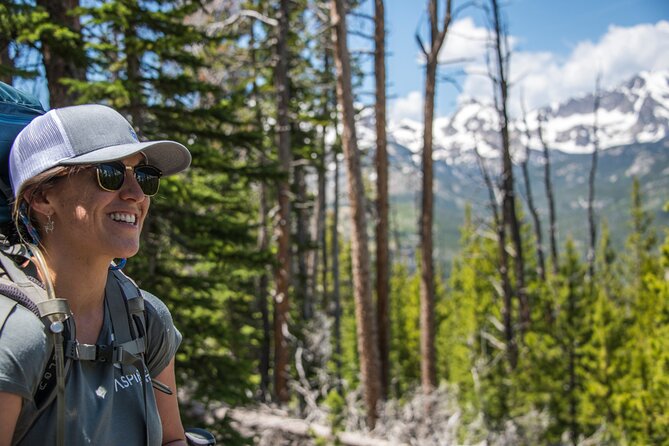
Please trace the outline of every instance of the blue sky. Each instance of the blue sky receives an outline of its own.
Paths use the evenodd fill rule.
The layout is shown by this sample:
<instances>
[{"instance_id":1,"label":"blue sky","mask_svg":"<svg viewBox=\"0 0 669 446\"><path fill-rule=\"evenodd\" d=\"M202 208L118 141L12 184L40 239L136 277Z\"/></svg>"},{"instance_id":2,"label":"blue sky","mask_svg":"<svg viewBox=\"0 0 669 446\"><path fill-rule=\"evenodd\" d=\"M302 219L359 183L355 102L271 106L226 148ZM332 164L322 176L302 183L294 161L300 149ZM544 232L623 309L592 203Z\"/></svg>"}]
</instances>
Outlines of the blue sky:
<instances>
[{"instance_id":1,"label":"blue sky","mask_svg":"<svg viewBox=\"0 0 669 446\"><path fill-rule=\"evenodd\" d=\"M601 72L603 87L616 85L640 70L669 69L669 0L501 0L514 50L511 66L512 75L530 108L542 105L568 97L593 91L597 72ZM387 68L390 118L400 119L404 117L420 119L419 111L422 106L423 71L415 38L416 30L421 30L423 36L427 36L426 0L386 0ZM437 113L442 116L451 113L459 102L466 97L484 98L490 95L489 81L481 74L485 71L481 56L485 46L480 42L485 36L485 21L480 11L470 7L457 16L442 52L442 58L451 59L465 56L479 59L458 68L468 74L458 77L462 92L446 82L438 86ZM352 38L351 49L360 48L363 43ZM442 69L443 74L455 72L455 67ZM364 90L374 91L370 80ZM461 0L454 0L454 7L465 2ZM365 7L371 12L372 0Z\"/></svg>"}]
</instances>

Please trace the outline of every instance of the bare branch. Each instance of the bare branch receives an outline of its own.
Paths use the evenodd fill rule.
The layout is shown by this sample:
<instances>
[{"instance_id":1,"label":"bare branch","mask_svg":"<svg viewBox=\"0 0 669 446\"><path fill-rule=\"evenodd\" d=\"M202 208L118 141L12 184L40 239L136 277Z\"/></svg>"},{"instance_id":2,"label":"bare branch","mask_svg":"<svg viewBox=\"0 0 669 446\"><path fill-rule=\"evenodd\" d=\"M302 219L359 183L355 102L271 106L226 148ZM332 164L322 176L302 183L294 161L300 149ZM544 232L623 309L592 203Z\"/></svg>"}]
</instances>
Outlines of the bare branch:
<instances>
[{"instance_id":1,"label":"bare branch","mask_svg":"<svg viewBox=\"0 0 669 446\"><path fill-rule=\"evenodd\" d=\"M417 41L417 43L422 52L425 56L427 59L429 56L427 49L426 49L422 40L418 32L416 32L415 37Z\"/></svg>"},{"instance_id":2,"label":"bare branch","mask_svg":"<svg viewBox=\"0 0 669 446\"><path fill-rule=\"evenodd\" d=\"M443 25L442 30L440 34L440 40L442 40L443 41L450 25L452 17L452 0L447 0L446 11L445 16L444 14Z\"/></svg>"},{"instance_id":3,"label":"bare branch","mask_svg":"<svg viewBox=\"0 0 669 446\"><path fill-rule=\"evenodd\" d=\"M243 17L249 17L260 21L268 25L273 27L278 25L278 20L265 16L254 10L243 10L222 21L213 23L207 26L207 33L211 35L233 24L239 20Z\"/></svg>"},{"instance_id":4,"label":"bare branch","mask_svg":"<svg viewBox=\"0 0 669 446\"><path fill-rule=\"evenodd\" d=\"M467 62L471 62L475 60L473 58L469 58L461 57L463 58L459 58L442 61L438 62L439 66L452 65L459 64Z\"/></svg>"},{"instance_id":5,"label":"bare branch","mask_svg":"<svg viewBox=\"0 0 669 446\"><path fill-rule=\"evenodd\" d=\"M459 93L462 93L462 88L460 84L454 77L450 76L443 76L439 79L441 83L442 82L443 82L451 84L457 89Z\"/></svg>"},{"instance_id":6,"label":"bare branch","mask_svg":"<svg viewBox=\"0 0 669 446\"><path fill-rule=\"evenodd\" d=\"M374 17L368 14L366 14L358 12L348 12L348 16L349 15L353 17L361 18L367 20L374 21Z\"/></svg>"},{"instance_id":7,"label":"bare branch","mask_svg":"<svg viewBox=\"0 0 669 446\"><path fill-rule=\"evenodd\" d=\"M364 33L360 31L356 31L348 30L348 34L351 35L359 37L372 41L374 41L374 36Z\"/></svg>"}]
</instances>

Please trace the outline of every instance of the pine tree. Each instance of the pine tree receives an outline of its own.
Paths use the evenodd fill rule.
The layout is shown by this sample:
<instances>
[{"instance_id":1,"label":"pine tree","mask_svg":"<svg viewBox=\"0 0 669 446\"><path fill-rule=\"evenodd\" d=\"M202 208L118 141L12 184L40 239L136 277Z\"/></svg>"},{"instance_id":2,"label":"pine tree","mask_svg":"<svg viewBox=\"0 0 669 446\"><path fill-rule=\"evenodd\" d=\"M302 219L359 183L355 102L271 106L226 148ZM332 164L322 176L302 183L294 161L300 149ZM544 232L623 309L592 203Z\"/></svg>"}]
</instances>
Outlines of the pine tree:
<instances>
[{"instance_id":1,"label":"pine tree","mask_svg":"<svg viewBox=\"0 0 669 446\"><path fill-rule=\"evenodd\" d=\"M193 165L185 175L164 180L143 233L141 255L129 261L127 271L145 288L160 296L171 308L177 325L186 335L177 359L180 381L190 383L187 389L198 399L246 400L246 390L252 389L256 317L249 309L254 275L266 258L255 250L255 237L252 231L256 213L249 184L254 167L245 163L246 155L259 139L258 132L240 111L245 98L234 84L225 92L202 76L206 53L215 43L199 27L186 24L186 19L200 10L199 2L162 2L125 0L96 4L84 10L87 20L84 24L89 54L94 63L89 71L90 81L70 84L84 102L105 102L125 114L145 139L172 139L186 143L193 155Z\"/></svg>"},{"instance_id":2,"label":"pine tree","mask_svg":"<svg viewBox=\"0 0 669 446\"><path fill-rule=\"evenodd\" d=\"M635 444L662 444L668 438L669 422L666 416L667 406L666 374L667 356L667 315L666 280L658 256L654 255L657 237L651 226L652 219L651 214L643 208L643 200L639 182L635 178L632 193L631 226L632 230L626 244L626 250L623 260L626 284L623 290L623 314L628 315L625 319L624 345L618 353L616 365L619 376L614 397L616 424L623 430L623 439Z\"/></svg>"}]
</instances>

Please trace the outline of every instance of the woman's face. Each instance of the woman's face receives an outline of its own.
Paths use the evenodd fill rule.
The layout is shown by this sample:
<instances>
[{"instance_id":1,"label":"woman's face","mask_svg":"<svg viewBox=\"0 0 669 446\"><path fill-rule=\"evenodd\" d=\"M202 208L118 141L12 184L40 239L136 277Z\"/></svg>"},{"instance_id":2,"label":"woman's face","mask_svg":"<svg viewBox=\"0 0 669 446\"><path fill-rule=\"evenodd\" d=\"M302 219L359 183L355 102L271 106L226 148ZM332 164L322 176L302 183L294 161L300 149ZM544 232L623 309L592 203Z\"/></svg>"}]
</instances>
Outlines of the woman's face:
<instances>
[{"instance_id":1,"label":"woman's face","mask_svg":"<svg viewBox=\"0 0 669 446\"><path fill-rule=\"evenodd\" d=\"M63 254L83 258L103 257L109 261L114 258L128 258L138 253L141 230L150 205L150 198L144 195L131 171L126 169L125 179L120 189L116 191L107 191L100 188L97 182L95 168L89 168L57 180L53 187L45 191L44 195L53 212L51 218L54 224L54 230L49 233L42 229L43 242L48 252L52 253L56 250L63 250ZM123 164L134 167L144 162L143 154L137 154L122 160Z\"/></svg>"}]
</instances>

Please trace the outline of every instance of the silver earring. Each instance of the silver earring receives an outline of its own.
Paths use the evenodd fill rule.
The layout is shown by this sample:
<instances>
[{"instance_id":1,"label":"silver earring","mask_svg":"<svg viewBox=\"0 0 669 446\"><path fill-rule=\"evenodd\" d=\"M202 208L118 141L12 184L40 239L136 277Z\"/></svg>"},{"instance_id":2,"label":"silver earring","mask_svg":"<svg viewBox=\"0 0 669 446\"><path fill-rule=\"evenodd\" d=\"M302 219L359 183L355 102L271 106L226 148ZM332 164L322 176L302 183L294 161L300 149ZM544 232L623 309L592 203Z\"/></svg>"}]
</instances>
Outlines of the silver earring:
<instances>
[{"instance_id":1,"label":"silver earring","mask_svg":"<svg viewBox=\"0 0 669 446\"><path fill-rule=\"evenodd\" d=\"M46 233L50 233L53 232L54 228L54 223L51 218L51 215L48 215L48 221L45 225L44 228Z\"/></svg>"}]
</instances>

